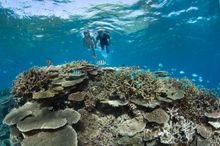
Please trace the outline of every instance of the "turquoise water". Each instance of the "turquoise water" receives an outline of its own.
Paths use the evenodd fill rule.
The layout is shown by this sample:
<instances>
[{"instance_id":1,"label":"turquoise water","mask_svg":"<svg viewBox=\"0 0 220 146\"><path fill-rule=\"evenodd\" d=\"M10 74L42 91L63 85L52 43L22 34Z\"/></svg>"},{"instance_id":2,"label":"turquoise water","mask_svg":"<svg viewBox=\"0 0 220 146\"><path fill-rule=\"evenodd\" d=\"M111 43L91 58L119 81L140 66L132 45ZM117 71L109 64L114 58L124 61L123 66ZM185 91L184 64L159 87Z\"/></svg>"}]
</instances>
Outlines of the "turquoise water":
<instances>
[{"instance_id":1,"label":"turquoise water","mask_svg":"<svg viewBox=\"0 0 220 146\"><path fill-rule=\"evenodd\" d=\"M192 79L198 85L213 88L218 92L220 89L220 39L220 4L219 0L193 0L189 1L183 0L129 0L125 1L121 0L95 0L91 1L81 0L18 0L14 1L10 0L0 0L0 84L0 88L6 88L10 87L17 74L33 66L42 66L46 65L46 60L50 59L55 65L75 60L87 60L92 63L102 60L105 60L109 66L120 66L124 64L126 66L134 65L151 70L166 70L172 73L176 77L186 77ZM97 59L93 59L90 52L82 46L82 32L85 28L89 29L94 35L98 28L106 28L110 33L112 39L112 43L110 47L111 51L108 55L104 52L97 49Z\"/></svg>"}]
</instances>

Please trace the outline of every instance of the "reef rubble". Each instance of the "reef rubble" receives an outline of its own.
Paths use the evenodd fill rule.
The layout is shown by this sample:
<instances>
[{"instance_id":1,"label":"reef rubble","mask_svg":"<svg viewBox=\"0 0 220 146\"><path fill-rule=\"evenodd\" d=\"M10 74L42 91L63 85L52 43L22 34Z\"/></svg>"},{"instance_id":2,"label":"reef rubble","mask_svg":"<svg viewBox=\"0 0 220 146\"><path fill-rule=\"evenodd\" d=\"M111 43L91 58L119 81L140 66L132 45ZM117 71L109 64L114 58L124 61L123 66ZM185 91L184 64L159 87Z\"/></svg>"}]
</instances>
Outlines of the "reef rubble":
<instances>
[{"instance_id":1,"label":"reef rubble","mask_svg":"<svg viewBox=\"0 0 220 146\"><path fill-rule=\"evenodd\" d=\"M215 93L208 89L198 89L189 79L178 79L170 77L169 72L149 72L138 68L130 67L113 68L109 67L100 67L89 63L85 61L76 61L61 65L45 67L38 67L32 68L18 75L15 81L12 90L14 103L14 108L5 116L3 123L10 127L10 141L11 145L33 146L116 146L204 146L220 146L220 122L219 99Z\"/></svg>"}]
</instances>

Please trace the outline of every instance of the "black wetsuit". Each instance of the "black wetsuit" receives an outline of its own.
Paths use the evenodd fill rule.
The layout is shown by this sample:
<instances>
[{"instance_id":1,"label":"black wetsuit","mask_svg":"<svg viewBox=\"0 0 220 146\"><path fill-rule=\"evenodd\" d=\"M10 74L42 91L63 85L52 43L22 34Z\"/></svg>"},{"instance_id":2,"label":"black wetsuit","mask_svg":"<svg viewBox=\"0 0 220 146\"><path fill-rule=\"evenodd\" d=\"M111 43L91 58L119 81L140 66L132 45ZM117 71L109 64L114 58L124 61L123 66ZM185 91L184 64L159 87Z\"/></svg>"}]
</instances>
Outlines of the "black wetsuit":
<instances>
[{"instance_id":1,"label":"black wetsuit","mask_svg":"<svg viewBox=\"0 0 220 146\"><path fill-rule=\"evenodd\" d=\"M109 42L110 38L109 34L105 33L104 32L103 36L98 35L96 38L96 41L100 40L100 45L103 50L105 46L108 47L109 46Z\"/></svg>"}]
</instances>

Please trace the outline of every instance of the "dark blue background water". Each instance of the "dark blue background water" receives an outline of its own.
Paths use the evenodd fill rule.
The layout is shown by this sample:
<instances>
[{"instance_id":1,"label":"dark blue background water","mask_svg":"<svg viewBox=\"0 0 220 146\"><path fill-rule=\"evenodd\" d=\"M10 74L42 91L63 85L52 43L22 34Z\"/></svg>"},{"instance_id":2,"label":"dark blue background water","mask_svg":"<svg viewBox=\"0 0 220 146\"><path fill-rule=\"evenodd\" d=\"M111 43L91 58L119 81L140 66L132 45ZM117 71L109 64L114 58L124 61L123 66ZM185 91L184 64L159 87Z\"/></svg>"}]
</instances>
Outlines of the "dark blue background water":
<instances>
[{"instance_id":1,"label":"dark blue background water","mask_svg":"<svg viewBox=\"0 0 220 146\"><path fill-rule=\"evenodd\" d=\"M220 8L220 4L219 0L193 0L189 1L183 0L143 0L139 1L135 0L122 1L116 0L107 0L103 2L100 0L89 1L83 0L68 0L64 1L60 0L33 1L29 0L19 0L12 2L5 0L0 0L0 88L10 87L17 74L33 66L42 66L46 65L46 60L50 59L55 65L74 60L87 60L93 64L99 60L106 60L109 66L134 65L153 70L165 70L173 72L173 76L180 77L187 77L193 79L198 85L201 84L206 87L213 88L220 91ZM98 57L95 61L91 56L91 52L82 47L82 30L87 27L91 32L95 32L99 27L103 27L110 31L112 42L111 48L112 53L106 57L104 52L98 51Z\"/></svg>"}]
</instances>

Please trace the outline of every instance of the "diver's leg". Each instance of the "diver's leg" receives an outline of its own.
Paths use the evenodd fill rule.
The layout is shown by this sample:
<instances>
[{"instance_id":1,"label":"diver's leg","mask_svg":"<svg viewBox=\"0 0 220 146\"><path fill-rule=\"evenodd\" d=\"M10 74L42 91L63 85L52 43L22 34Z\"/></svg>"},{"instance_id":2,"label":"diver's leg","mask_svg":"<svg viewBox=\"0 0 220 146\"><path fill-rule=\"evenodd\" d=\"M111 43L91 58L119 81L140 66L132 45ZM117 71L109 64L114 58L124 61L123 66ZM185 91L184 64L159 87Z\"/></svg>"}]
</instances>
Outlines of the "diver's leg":
<instances>
[{"instance_id":1,"label":"diver's leg","mask_svg":"<svg viewBox=\"0 0 220 146\"><path fill-rule=\"evenodd\" d=\"M97 58L96 57L95 49L93 45L91 45L90 48L92 50L93 54L93 58Z\"/></svg>"},{"instance_id":2,"label":"diver's leg","mask_svg":"<svg viewBox=\"0 0 220 146\"><path fill-rule=\"evenodd\" d=\"M109 47L110 46L106 45L106 53L109 54L110 52Z\"/></svg>"},{"instance_id":3,"label":"diver's leg","mask_svg":"<svg viewBox=\"0 0 220 146\"><path fill-rule=\"evenodd\" d=\"M94 47L93 49L92 47L93 57L94 58L96 58L97 57L95 51Z\"/></svg>"},{"instance_id":4,"label":"diver's leg","mask_svg":"<svg viewBox=\"0 0 220 146\"><path fill-rule=\"evenodd\" d=\"M104 50L105 46L106 45L101 43L100 45L102 50Z\"/></svg>"}]
</instances>

